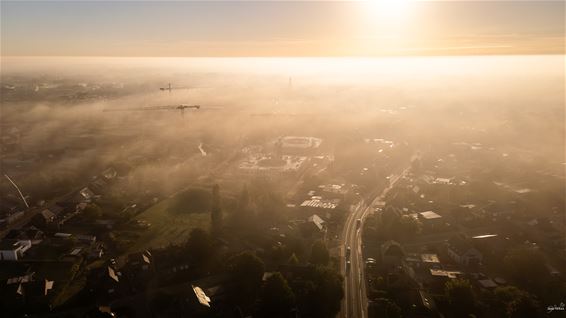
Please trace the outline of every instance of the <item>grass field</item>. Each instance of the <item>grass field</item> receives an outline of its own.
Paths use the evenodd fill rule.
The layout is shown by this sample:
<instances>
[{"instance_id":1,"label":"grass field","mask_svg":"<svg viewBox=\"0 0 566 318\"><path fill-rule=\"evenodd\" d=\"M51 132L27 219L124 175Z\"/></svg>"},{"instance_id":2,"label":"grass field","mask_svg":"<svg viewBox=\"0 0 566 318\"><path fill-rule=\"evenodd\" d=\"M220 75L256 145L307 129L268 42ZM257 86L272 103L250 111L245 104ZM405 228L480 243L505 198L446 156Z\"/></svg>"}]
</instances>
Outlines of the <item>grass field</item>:
<instances>
[{"instance_id":1,"label":"grass field","mask_svg":"<svg viewBox=\"0 0 566 318\"><path fill-rule=\"evenodd\" d=\"M142 250L146 248L154 248L182 242L186 241L192 229L199 228L208 229L210 225L210 214L206 211L187 213L180 211L182 205L179 204L179 200L178 195L171 198L166 199L153 206L136 216L135 220L145 220L151 224L150 228L143 232L139 238L128 250L129 253Z\"/></svg>"}]
</instances>

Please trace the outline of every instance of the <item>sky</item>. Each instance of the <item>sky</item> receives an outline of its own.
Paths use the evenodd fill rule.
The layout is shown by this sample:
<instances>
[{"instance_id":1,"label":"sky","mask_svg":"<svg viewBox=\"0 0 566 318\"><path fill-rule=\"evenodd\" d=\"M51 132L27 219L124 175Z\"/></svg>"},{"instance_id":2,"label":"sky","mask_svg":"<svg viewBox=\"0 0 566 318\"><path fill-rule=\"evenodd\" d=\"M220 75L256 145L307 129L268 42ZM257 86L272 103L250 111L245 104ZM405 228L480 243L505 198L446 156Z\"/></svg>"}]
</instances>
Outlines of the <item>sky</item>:
<instances>
[{"instance_id":1,"label":"sky","mask_svg":"<svg viewBox=\"0 0 566 318\"><path fill-rule=\"evenodd\" d=\"M1 14L1 56L223 56L369 56L392 55L463 55L486 54L564 54L565 35L564 3L560 1L462 1L458 0L428 1L392 0L345 1L85 1L0 1Z\"/></svg>"}]
</instances>

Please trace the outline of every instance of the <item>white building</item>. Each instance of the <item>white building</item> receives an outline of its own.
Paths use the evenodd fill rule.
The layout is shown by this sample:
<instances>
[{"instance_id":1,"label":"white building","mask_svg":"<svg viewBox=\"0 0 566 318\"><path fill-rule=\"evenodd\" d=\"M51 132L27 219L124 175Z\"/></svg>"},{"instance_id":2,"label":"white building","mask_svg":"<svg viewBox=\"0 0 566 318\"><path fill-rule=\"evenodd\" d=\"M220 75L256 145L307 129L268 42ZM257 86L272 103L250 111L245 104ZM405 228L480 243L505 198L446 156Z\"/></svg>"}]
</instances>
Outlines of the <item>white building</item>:
<instances>
[{"instance_id":1,"label":"white building","mask_svg":"<svg viewBox=\"0 0 566 318\"><path fill-rule=\"evenodd\" d=\"M5 261L16 261L20 259L24 254L32 245L30 240L4 240L0 242L0 260Z\"/></svg>"},{"instance_id":2,"label":"white building","mask_svg":"<svg viewBox=\"0 0 566 318\"><path fill-rule=\"evenodd\" d=\"M481 263L483 257L481 253L468 242L464 237L456 236L449 240L447 246L447 251L449 256L456 262L462 265L468 266L473 265L477 265Z\"/></svg>"}]
</instances>

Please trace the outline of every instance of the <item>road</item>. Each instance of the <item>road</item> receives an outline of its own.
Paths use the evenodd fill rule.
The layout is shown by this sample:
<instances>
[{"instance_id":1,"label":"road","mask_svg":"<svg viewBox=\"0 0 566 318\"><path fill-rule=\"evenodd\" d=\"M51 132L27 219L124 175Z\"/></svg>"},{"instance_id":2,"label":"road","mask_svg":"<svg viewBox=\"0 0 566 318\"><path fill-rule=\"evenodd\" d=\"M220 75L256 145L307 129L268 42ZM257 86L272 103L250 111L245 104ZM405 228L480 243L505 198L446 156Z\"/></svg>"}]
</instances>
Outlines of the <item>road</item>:
<instances>
[{"instance_id":1,"label":"road","mask_svg":"<svg viewBox=\"0 0 566 318\"><path fill-rule=\"evenodd\" d=\"M343 318L363 318L367 317L367 313L368 303L366 289L366 281L364 277L364 262L362 252L362 240L361 233L365 217L378 205L382 202L386 195L396 184L404 176L409 172L410 167L408 167L399 174L390 177L390 185L383 190L380 194L375 197L368 206L363 199L357 204L353 206L349 215L345 223L342 235L343 243L341 250L341 270L344 277L344 299L342 303L342 309L339 316ZM346 259L346 247L350 247L350 256ZM346 265L346 260L350 260L351 264L348 269ZM361 220L358 226L357 219Z\"/></svg>"}]
</instances>

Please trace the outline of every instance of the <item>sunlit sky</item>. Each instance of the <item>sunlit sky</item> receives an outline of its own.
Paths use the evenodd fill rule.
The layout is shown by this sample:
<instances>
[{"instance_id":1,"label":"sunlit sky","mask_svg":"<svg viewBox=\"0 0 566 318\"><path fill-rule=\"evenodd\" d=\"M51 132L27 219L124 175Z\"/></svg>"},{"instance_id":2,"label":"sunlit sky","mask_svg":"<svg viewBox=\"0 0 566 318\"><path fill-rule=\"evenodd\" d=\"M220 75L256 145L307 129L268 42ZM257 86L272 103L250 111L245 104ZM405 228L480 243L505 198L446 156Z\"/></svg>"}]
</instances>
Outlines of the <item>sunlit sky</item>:
<instances>
[{"instance_id":1,"label":"sunlit sky","mask_svg":"<svg viewBox=\"0 0 566 318\"><path fill-rule=\"evenodd\" d=\"M306 2L276 1L80 1L1 1L1 52L3 56L351 56L418 55L505 54L564 54L564 3L560 1L435 1L379 0L345 2L315 1Z\"/></svg>"}]
</instances>

